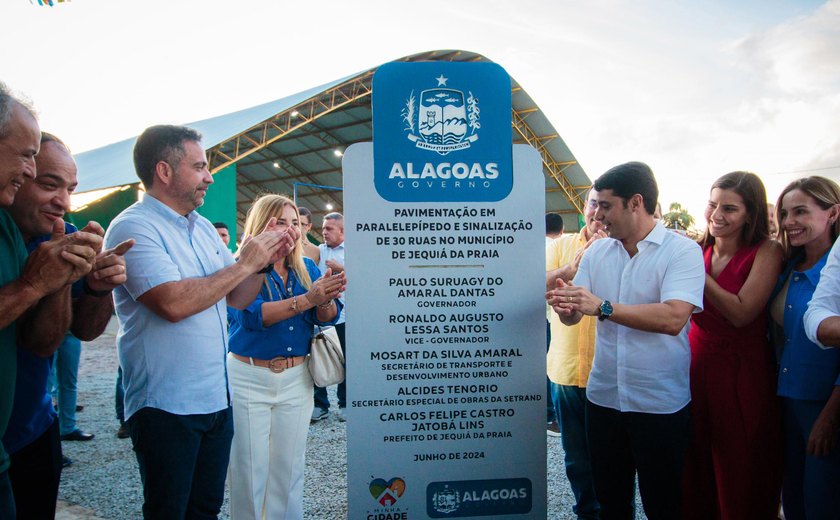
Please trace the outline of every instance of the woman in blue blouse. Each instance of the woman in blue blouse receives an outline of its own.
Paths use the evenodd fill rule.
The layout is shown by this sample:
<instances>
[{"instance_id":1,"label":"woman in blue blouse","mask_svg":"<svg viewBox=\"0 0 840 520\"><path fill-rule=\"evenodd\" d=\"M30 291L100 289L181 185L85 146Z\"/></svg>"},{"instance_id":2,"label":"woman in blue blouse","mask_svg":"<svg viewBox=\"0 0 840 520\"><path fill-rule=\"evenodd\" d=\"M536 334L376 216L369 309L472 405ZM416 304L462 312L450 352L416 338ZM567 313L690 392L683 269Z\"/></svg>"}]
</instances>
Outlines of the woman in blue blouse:
<instances>
[{"instance_id":1,"label":"woman in blue blouse","mask_svg":"<svg viewBox=\"0 0 840 520\"><path fill-rule=\"evenodd\" d=\"M780 226L779 239L786 251L787 265L777 284L775 295L771 301L771 317L784 331L779 371L778 394L783 398L785 437L785 475L783 491L783 507L787 520L812 519L840 519L840 349L822 349L807 339L802 318L818 282L829 252L840 231L840 189L836 183L821 177L808 177L790 183L783 191L777 202L777 220Z\"/></svg>"},{"instance_id":2,"label":"woman in blue blouse","mask_svg":"<svg viewBox=\"0 0 840 520\"><path fill-rule=\"evenodd\" d=\"M231 312L229 351L227 362L234 419L234 435L230 459L231 515L233 519L302 519L306 440L313 406L313 382L308 370L309 347L314 325L330 325L338 318L341 303L335 299L346 287L344 273L332 276L330 269L322 277L316 265L309 259L302 256L303 245L299 240L292 252L275 263L273 269L265 275L265 282L255 301L244 310ZM282 229L300 224L298 210L290 199L277 195L265 195L256 200L247 217L244 232L246 236L254 235L267 226Z\"/></svg>"}]
</instances>

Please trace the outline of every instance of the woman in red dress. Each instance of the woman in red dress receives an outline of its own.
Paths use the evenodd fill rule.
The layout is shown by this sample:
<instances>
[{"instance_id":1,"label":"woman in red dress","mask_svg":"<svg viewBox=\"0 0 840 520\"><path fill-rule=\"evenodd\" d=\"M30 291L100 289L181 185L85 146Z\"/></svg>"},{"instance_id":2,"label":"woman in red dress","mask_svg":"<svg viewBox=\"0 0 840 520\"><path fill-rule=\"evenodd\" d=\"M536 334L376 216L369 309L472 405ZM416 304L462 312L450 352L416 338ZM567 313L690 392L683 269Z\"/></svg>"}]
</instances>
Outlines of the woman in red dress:
<instances>
[{"instance_id":1,"label":"woman in red dress","mask_svg":"<svg viewBox=\"0 0 840 520\"><path fill-rule=\"evenodd\" d=\"M693 431L685 466L684 483L684 519L717 520L776 519L781 483L781 429L775 390L775 356L767 338L767 304L782 267L783 257L781 246L769 238L766 193L761 181L754 173L732 172L714 182L705 214L707 229L701 243L704 250L706 277L703 312L693 316L689 335L692 357L690 378L691 382Z\"/></svg>"}]
</instances>

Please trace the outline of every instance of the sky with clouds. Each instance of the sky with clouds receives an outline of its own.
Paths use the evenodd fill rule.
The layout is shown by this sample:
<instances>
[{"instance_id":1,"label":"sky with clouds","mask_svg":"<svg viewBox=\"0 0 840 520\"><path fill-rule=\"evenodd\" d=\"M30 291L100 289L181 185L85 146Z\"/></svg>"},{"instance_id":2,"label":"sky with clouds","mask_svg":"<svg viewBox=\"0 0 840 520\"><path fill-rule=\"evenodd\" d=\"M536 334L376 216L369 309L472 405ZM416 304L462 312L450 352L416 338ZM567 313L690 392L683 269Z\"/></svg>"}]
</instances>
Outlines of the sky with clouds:
<instances>
[{"instance_id":1,"label":"sky with clouds","mask_svg":"<svg viewBox=\"0 0 840 520\"><path fill-rule=\"evenodd\" d=\"M273 0L255 2L212 0L74 0L51 7L39 7L26 0L4 0L0 6L0 79L28 96L38 108L43 128L64 138L76 153L136 135L151 124L193 122L280 98L400 57L432 49L462 49L478 52L503 66L538 103L592 180L610 167L629 160L643 160L653 167L659 182L663 207L676 200L700 218L713 180L736 168L754 171L763 177L772 200L791 179L814 173L840 180L840 0L747 0L735 2L723 0L463 0L411 2L387 0L297 2Z\"/></svg>"}]
</instances>

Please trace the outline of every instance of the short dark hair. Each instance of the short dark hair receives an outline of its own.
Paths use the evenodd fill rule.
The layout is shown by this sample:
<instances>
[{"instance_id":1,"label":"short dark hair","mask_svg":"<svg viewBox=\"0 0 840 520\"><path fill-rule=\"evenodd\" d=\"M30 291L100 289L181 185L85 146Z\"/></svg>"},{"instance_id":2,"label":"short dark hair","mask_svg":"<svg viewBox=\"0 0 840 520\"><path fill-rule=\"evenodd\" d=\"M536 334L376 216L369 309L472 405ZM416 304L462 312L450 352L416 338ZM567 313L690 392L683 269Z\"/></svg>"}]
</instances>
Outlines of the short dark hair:
<instances>
[{"instance_id":1,"label":"short dark hair","mask_svg":"<svg viewBox=\"0 0 840 520\"><path fill-rule=\"evenodd\" d=\"M225 229L229 231L229 228L227 224L223 222L214 222L213 225L215 228L220 229Z\"/></svg>"},{"instance_id":2,"label":"short dark hair","mask_svg":"<svg viewBox=\"0 0 840 520\"><path fill-rule=\"evenodd\" d=\"M46 144L51 142L59 145L63 147L66 151L72 155L72 153L67 145L59 138L53 134L46 132L42 131L40 143L42 147Z\"/></svg>"},{"instance_id":3,"label":"short dark hair","mask_svg":"<svg viewBox=\"0 0 840 520\"><path fill-rule=\"evenodd\" d=\"M756 174L742 171L736 171L723 175L714 182L710 191L716 188L723 190L731 190L740 196L743 200L748 217L742 229L742 240L743 244L751 246L758 244L769 237L769 229L766 190L760 178ZM707 227L701 242L702 247L714 244L715 240Z\"/></svg>"},{"instance_id":4,"label":"short dark hair","mask_svg":"<svg viewBox=\"0 0 840 520\"><path fill-rule=\"evenodd\" d=\"M153 186L156 165L161 161L168 163L173 169L177 168L185 153L183 141L193 141L200 143L202 136L198 131L184 126L166 125L157 125L148 128L138 137L134 147L133 154L136 173L147 190Z\"/></svg>"},{"instance_id":5,"label":"short dark hair","mask_svg":"<svg viewBox=\"0 0 840 520\"><path fill-rule=\"evenodd\" d=\"M546 234L559 234L563 233L564 229L564 222L562 216L556 213L546 213L545 220Z\"/></svg>"},{"instance_id":6,"label":"short dark hair","mask_svg":"<svg viewBox=\"0 0 840 520\"><path fill-rule=\"evenodd\" d=\"M312 212L306 207L302 206L298 206L298 212L300 216L305 216L309 217L311 223Z\"/></svg>"},{"instance_id":7,"label":"short dark hair","mask_svg":"<svg viewBox=\"0 0 840 520\"><path fill-rule=\"evenodd\" d=\"M625 208L628 200L636 194L641 195L644 203L644 207L648 214L653 215L658 201L658 187L653 172L649 166L641 162L629 162L611 168L597 179L593 185L596 191L612 190L614 195L623 199Z\"/></svg>"}]
</instances>

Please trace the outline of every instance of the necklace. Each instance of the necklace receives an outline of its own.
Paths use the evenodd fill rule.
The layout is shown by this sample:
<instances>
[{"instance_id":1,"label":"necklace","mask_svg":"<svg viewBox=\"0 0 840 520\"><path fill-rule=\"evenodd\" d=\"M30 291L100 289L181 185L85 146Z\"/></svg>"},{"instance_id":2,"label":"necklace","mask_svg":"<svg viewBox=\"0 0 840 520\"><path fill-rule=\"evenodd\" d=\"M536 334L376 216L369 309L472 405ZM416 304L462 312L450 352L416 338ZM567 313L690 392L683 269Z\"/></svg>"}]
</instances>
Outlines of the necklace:
<instances>
[{"instance_id":1,"label":"necklace","mask_svg":"<svg viewBox=\"0 0 840 520\"><path fill-rule=\"evenodd\" d=\"M282 290L283 289L282 285L278 283L274 275L276 273L272 272L268 273L267 275L273 284L278 295L278 301L290 297L292 294L292 288L293 290L291 271L287 271L287 280L285 290L285 296ZM277 276L279 279L280 277L278 274Z\"/></svg>"}]
</instances>

